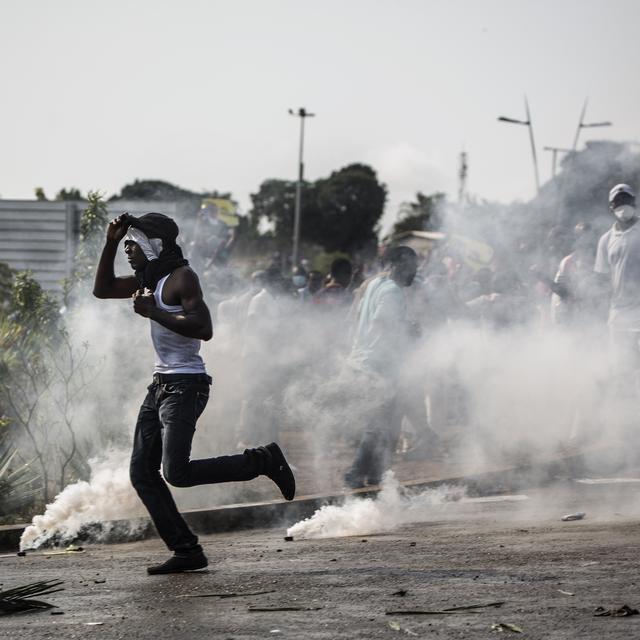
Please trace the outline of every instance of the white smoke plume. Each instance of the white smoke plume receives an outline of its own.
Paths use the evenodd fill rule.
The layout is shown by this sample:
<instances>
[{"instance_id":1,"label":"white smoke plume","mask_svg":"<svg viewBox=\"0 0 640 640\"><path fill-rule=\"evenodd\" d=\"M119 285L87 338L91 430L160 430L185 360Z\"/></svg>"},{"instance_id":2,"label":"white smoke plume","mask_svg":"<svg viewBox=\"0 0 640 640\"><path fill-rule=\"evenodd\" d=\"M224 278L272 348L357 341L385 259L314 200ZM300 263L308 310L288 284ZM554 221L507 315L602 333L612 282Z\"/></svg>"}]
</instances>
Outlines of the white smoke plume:
<instances>
[{"instance_id":1,"label":"white smoke plume","mask_svg":"<svg viewBox=\"0 0 640 640\"><path fill-rule=\"evenodd\" d=\"M104 523L100 535L105 536L110 532L110 521L128 519L128 534L133 534L145 524L131 519L143 516L142 506L129 481L128 465L123 465L122 461L128 458L120 451L113 451L101 460L91 460L92 475L89 481L80 481L69 485L57 496L52 504L47 505L45 513L34 517L31 525L26 528L20 539L20 550L35 549L55 538L56 542L73 540L85 524Z\"/></svg>"},{"instance_id":2,"label":"white smoke plume","mask_svg":"<svg viewBox=\"0 0 640 640\"><path fill-rule=\"evenodd\" d=\"M433 508L444 503L462 499L466 494L465 488L444 486L409 497L402 494L400 485L393 472L388 470L384 476L380 493L375 498L348 498L343 506L326 505L317 510L314 515L295 524L287 529L287 535L297 539L339 537L387 532L395 529L403 524L411 522L421 522L433 517Z\"/></svg>"},{"instance_id":3,"label":"white smoke plume","mask_svg":"<svg viewBox=\"0 0 640 640\"><path fill-rule=\"evenodd\" d=\"M463 503L492 500L508 500L513 501L526 500L526 495L498 496L494 498L468 498L466 487L445 485L413 494L405 492L392 471L387 471L384 475L380 493L372 498L348 497L343 505L325 505L315 512L312 516L297 523L287 529L287 535L299 539L326 538L378 534L395 530L404 524L426 522L441 518L453 503Z\"/></svg>"}]
</instances>

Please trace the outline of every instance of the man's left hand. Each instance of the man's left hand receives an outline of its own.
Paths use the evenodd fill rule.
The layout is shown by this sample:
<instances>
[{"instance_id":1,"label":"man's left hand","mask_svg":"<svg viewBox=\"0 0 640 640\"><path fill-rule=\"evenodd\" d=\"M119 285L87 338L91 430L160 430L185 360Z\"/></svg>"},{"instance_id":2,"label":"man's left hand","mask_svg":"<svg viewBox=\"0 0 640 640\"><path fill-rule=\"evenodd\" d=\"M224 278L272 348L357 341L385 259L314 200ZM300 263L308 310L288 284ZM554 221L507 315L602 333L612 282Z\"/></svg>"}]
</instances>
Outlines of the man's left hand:
<instances>
[{"instance_id":1,"label":"man's left hand","mask_svg":"<svg viewBox=\"0 0 640 640\"><path fill-rule=\"evenodd\" d=\"M157 308L157 307L154 295L149 289L138 289L133 295L133 306L134 312L144 317L149 318Z\"/></svg>"}]
</instances>

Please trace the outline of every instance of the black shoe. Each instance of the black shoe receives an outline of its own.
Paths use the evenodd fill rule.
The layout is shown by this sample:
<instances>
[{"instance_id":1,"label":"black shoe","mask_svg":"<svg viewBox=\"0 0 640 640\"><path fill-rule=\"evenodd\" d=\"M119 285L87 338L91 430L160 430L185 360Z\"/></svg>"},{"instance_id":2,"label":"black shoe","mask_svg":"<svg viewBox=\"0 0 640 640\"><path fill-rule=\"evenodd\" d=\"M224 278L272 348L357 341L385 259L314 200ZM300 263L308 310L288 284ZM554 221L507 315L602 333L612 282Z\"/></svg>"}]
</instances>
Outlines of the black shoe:
<instances>
[{"instance_id":1,"label":"black shoe","mask_svg":"<svg viewBox=\"0 0 640 640\"><path fill-rule=\"evenodd\" d=\"M200 553L188 555L174 555L162 564L151 566L147 568L147 574L152 575L187 572L203 569L208 566L208 561L204 553Z\"/></svg>"},{"instance_id":2,"label":"black shoe","mask_svg":"<svg viewBox=\"0 0 640 640\"><path fill-rule=\"evenodd\" d=\"M276 484L282 493L283 497L287 500L293 500L295 493L295 477L280 448L275 442L260 448L260 449L267 452L265 469L264 474Z\"/></svg>"}]
</instances>

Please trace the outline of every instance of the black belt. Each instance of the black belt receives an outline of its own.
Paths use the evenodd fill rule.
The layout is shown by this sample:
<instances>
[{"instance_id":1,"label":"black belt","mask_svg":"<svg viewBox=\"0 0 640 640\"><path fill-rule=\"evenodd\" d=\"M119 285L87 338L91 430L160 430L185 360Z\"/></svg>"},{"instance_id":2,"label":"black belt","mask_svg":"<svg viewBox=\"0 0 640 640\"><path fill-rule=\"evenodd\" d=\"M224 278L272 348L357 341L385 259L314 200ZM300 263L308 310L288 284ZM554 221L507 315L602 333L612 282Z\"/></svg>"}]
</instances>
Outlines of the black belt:
<instances>
[{"instance_id":1,"label":"black belt","mask_svg":"<svg viewBox=\"0 0 640 640\"><path fill-rule=\"evenodd\" d=\"M161 384L175 383L180 381L191 382L201 382L209 384L212 384L212 378L208 375L204 373L178 373L168 374L154 373L153 378L154 382Z\"/></svg>"}]
</instances>

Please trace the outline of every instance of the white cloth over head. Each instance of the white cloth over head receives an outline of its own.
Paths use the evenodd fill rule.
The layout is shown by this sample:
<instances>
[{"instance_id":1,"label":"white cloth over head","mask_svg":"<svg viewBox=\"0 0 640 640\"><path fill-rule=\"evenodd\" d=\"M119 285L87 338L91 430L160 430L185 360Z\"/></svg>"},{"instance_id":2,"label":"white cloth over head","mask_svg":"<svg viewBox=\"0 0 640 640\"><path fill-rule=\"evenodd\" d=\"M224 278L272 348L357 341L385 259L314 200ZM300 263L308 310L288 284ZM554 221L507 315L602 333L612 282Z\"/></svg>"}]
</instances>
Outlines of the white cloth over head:
<instances>
[{"instance_id":1,"label":"white cloth over head","mask_svg":"<svg viewBox=\"0 0 640 640\"><path fill-rule=\"evenodd\" d=\"M157 238L149 239L145 233L134 227L129 227L123 241L130 241L139 245L145 256L150 261L157 259L162 251L163 247L162 239Z\"/></svg>"}]
</instances>

